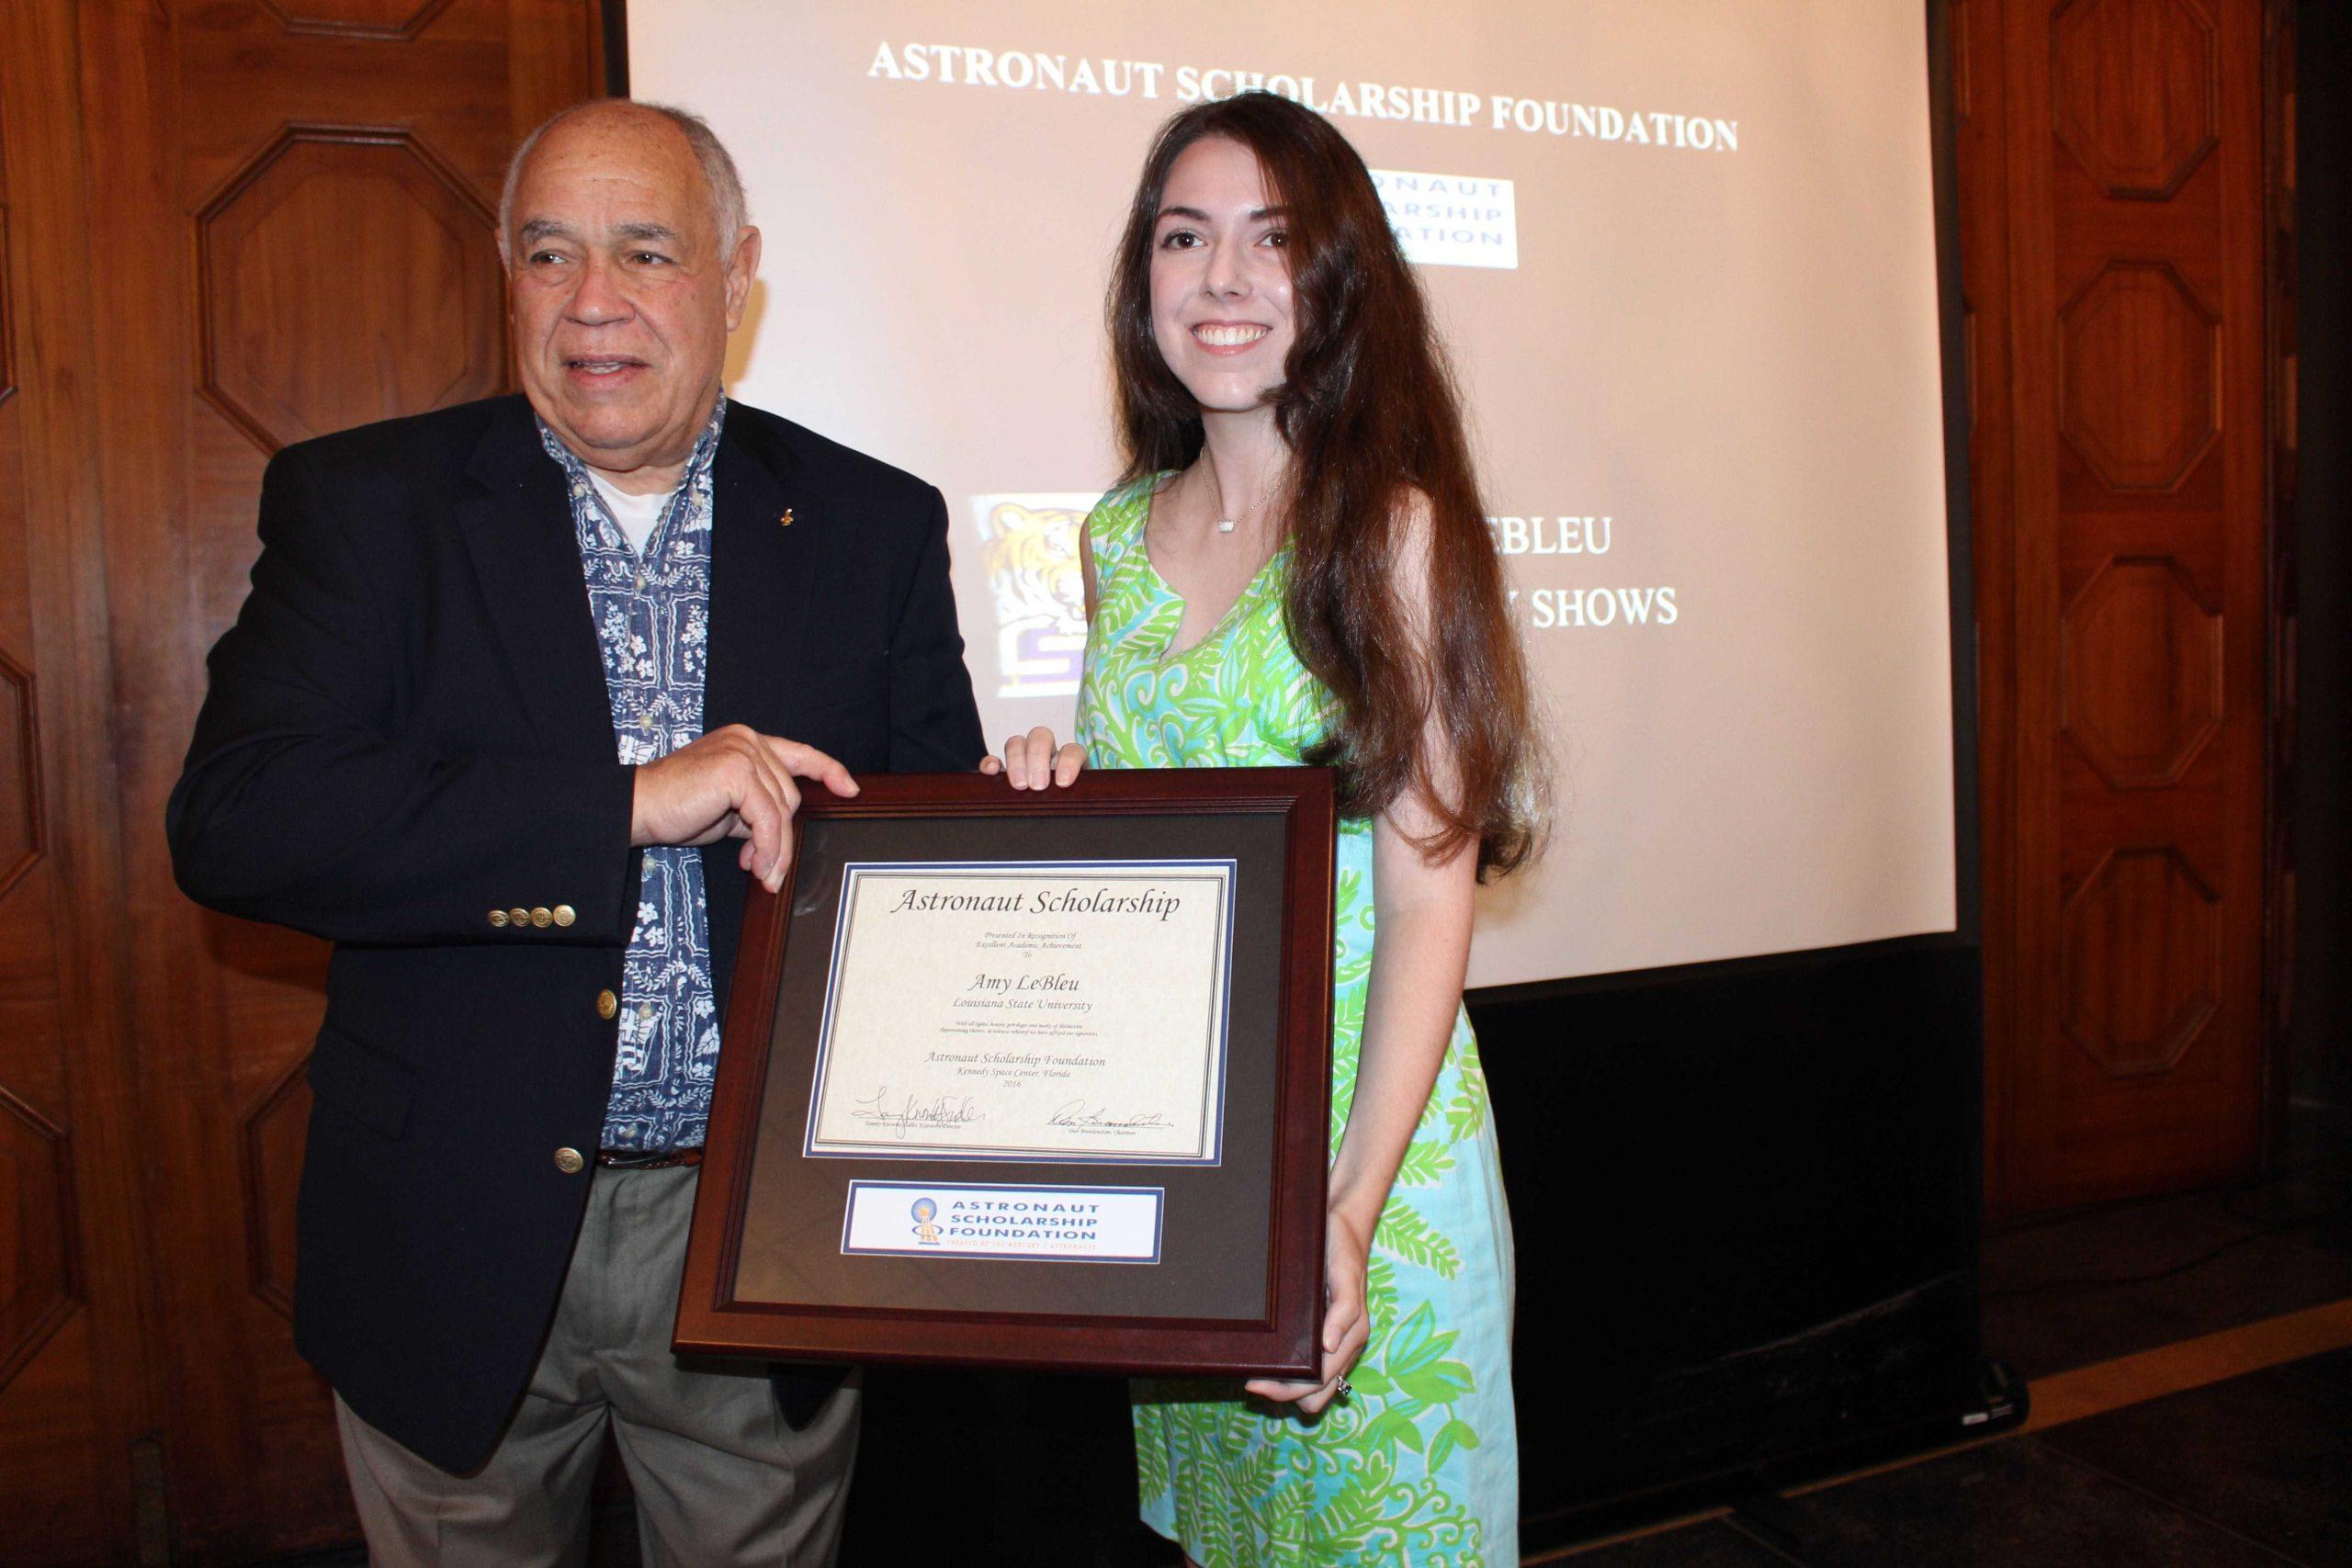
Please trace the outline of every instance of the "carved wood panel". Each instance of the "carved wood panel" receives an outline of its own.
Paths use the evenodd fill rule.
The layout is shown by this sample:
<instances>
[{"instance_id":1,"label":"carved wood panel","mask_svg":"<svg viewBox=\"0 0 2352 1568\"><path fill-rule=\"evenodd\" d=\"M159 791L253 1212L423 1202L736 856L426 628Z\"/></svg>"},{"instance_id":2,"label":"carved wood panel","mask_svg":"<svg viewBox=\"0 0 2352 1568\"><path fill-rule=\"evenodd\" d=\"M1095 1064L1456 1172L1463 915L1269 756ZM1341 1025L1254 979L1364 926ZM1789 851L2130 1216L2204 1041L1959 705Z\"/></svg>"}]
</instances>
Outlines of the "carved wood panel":
<instances>
[{"instance_id":1,"label":"carved wood panel","mask_svg":"<svg viewBox=\"0 0 2352 1568\"><path fill-rule=\"evenodd\" d=\"M2067 902L2064 919L2063 963L2065 1031L2102 1069L2116 1077L2155 1073L2173 1067L2215 1013L2218 992L2217 894L2177 852L2168 848L2117 851L2102 861Z\"/></svg>"},{"instance_id":2,"label":"carved wood panel","mask_svg":"<svg viewBox=\"0 0 2352 1568\"><path fill-rule=\"evenodd\" d=\"M265 9L289 31L354 39L412 39L446 8L449 0L260 0Z\"/></svg>"},{"instance_id":3,"label":"carved wood panel","mask_svg":"<svg viewBox=\"0 0 2352 1568\"><path fill-rule=\"evenodd\" d=\"M2055 120L2060 141L2113 198L2163 200L2177 191L2213 147L2217 134L2217 61L2213 27L2193 0L2075 0L2062 9L2053 30Z\"/></svg>"},{"instance_id":4,"label":"carved wood panel","mask_svg":"<svg viewBox=\"0 0 2352 1568\"><path fill-rule=\"evenodd\" d=\"M2156 788L2176 783L2222 723L2222 644L2220 619L2202 604L2176 560L2140 557L2109 562L2066 610L2062 627L2063 728L2068 739L2110 785L2119 789Z\"/></svg>"},{"instance_id":5,"label":"carved wood panel","mask_svg":"<svg viewBox=\"0 0 2352 1568\"><path fill-rule=\"evenodd\" d=\"M503 380L503 300L493 213L407 130L293 126L234 175L198 217L204 394L266 450L366 423L489 396Z\"/></svg>"},{"instance_id":6,"label":"carved wood panel","mask_svg":"<svg viewBox=\"0 0 2352 1568\"><path fill-rule=\"evenodd\" d=\"M254 1296L290 1320L292 1315L295 1256L294 1201L300 1177L307 1122L311 1105L307 1078L309 1057L306 1054L242 1121L242 1156L250 1285Z\"/></svg>"},{"instance_id":7,"label":"carved wood panel","mask_svg":"<svg viewBox=\"0 0 2352 1568\"><path fill-rule=\"evenodd\" d=\"M2119 491L2176 491L2219 435L2219 322L2191 294L2177 271L2162 263L2114 260L2061 310L2059 378L2062 434L2104 486Z\"/></svg>"},{"instance_id":8,"label":"carved wood panel","mask_svg":"<svg viewBox=\"0 0 2352 1568\"><path fill-rule=\"evenodd\" d=\"M74 1248L75 1225L66 1134L4 1088L0 1089L0 1389L5 1387L33 1359L79 1303Z\"/></svg>"},{"instance_id":9,"label":"carved wood panel","mask_svg":"<svg viewBox=\"0 0 2352 1568\"><path fill-rule=\"evenodd\" d=\"M2246 1173L2258 1160L2261 1134L2264 754L2266 362L2263 308L2267 196L2262 0L1968 0L1973 111L1959 138L1964 261L1984 384L1973 448L1983 693L1980 759L1985 851L1988 1206L1997 1214L2162 1190Z\"/></svg>"},{"instance_id":10,"label":"carved wood panel","mask_svg":"<svg viewBox=\"0 0 2352 1568\"><path fill-rule=\"evenodd\" d=\"M42 827L40 796L33 674L0 646L0 897L32 867L40 853Z\"/></svg>"}]
</instances>

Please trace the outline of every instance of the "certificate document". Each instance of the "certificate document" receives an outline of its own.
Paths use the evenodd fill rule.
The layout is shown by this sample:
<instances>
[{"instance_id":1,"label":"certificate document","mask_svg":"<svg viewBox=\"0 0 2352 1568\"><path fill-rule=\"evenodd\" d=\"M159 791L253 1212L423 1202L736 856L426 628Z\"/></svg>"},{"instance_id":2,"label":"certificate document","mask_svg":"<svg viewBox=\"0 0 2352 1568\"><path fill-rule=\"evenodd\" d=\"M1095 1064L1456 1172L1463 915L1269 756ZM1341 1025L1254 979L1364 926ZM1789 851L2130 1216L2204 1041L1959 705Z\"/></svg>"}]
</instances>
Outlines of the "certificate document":
<instances>
[{"instance_id":1,"label":"certificate document","mask_svg":"<svg viewBox=\"0 0 2352 1568\"><path fill-rule=\"evenodd\" d=\"M1318 1376L1324 1313L1337 814L1328 768L1092 769L1054 792L1022 792L980 773L871 775L854 797L805 784L783 886L747 890L673 1340L682 1352L752 1359L976 1365L1224 1378Z\"/></svg>"},{"instance_id":2,"label":"certificate document","mask_svg":"<svg viewBox=\"0 0 2352 1568\"><path fill-rule=\"evenodd\" d=\"M815 1157L983 1159L1215 1165L1220 1160L1236 862L1229 860L864 863L844 864L804 1153Z\"/></svg>"}]
</instances>

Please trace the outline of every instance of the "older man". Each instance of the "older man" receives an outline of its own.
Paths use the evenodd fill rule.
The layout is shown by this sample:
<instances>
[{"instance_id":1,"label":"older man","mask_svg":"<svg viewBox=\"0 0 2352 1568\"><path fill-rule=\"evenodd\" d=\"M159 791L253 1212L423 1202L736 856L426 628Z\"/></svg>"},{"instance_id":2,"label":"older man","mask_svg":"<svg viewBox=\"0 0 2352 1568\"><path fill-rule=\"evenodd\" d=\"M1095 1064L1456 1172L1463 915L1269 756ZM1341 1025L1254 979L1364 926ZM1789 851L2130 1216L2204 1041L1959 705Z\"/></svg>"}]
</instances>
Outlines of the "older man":
<instances>
[{"instance_id":1,"label":"older man","mask_svg":"<svg viewBox=\"0 0 2352 1568\"><path fill-rule=\"evenodd\" d=\"M701 121L673 110L608 101L558 116L517 152L503 205L514 361L525 392L289 446L266 469L251 596L210 656L210 686L168 820L180 884L200 902L334 941L300 1210L297 1340L335 1388L346 1460L373 1556L388 1562L555 1562L575 1550L607 1420L636 1484L648 1560L705 1564L831 1560L856 1427L856 1390L832 1372L681 1363L668 1346L731 961L750 878L780 884L799 777L854 791L853 772L972 768L984 750L953 612L942 497L926 484L720 393L724 345L741 318L761 251L729 158Z\"/></svg>"}]
</instances>

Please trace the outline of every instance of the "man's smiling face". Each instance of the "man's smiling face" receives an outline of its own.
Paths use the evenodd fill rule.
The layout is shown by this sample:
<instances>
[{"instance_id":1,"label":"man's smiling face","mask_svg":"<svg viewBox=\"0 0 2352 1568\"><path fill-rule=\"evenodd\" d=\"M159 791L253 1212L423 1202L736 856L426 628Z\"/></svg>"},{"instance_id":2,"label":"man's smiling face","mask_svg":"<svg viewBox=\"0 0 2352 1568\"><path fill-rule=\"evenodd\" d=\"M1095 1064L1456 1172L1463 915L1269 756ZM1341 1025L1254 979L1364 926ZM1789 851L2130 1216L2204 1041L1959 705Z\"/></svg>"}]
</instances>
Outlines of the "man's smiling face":
<instances>
[{"instance_id":1,"label":"man's smiling face","mask_svg":"<svg viewBox=\"0 0 2352 1568\"><path fill-rule=\"evenodd\" d=\"M718 395L728 335L741 321L760 250L757 231L746 228L725 254L713 194L684 133L664 118L631 105L592 107L551 128L534 150L516 184L508 238L510 307L515 359L524 389L536 412L574 453L626 490L665 489L691 452Z\"/></svg>"}]
</instances>

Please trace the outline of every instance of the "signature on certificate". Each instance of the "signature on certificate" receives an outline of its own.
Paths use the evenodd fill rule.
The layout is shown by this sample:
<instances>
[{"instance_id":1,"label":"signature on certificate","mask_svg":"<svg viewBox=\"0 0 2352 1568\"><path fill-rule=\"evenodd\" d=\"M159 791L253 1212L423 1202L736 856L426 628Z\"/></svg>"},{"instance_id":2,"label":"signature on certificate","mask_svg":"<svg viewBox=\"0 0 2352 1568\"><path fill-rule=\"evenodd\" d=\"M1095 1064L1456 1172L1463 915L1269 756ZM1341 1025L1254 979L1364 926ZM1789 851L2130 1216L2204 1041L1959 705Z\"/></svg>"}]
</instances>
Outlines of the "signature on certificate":
<instances>
[{"instance_id":1,"label":"signature on certificate","mask_svg":"<svg viewBox=\"0 0 2352 1568\"><path fill-rule=\"evenodd\" d=\"M1091 1107L1082 1099L1069 1101L1057 1110L1049 1119L1048 1124L1055 1127L1080 1130L1102 1130L1108 1131L1165 1128L1170 1124L1165 1113L1156 1111L1119 1114L1099 1107Z\"/></svg>"},{"instance_id":2,"label":"signature on certificate","mask_svg":"<svg viewBox=\"0 0 2352 1568\"><path fill-rule=\"evenodd\" d=\"M960 1126L986 1119L969 1096L937 1096L926 1101L910 1093L897 1106L892 1105L887 1085L869 1097L857 1101L851 1113L853 1120L890 1130L903 1140L910 1129Z\"/></svg>"}]
</instances>

